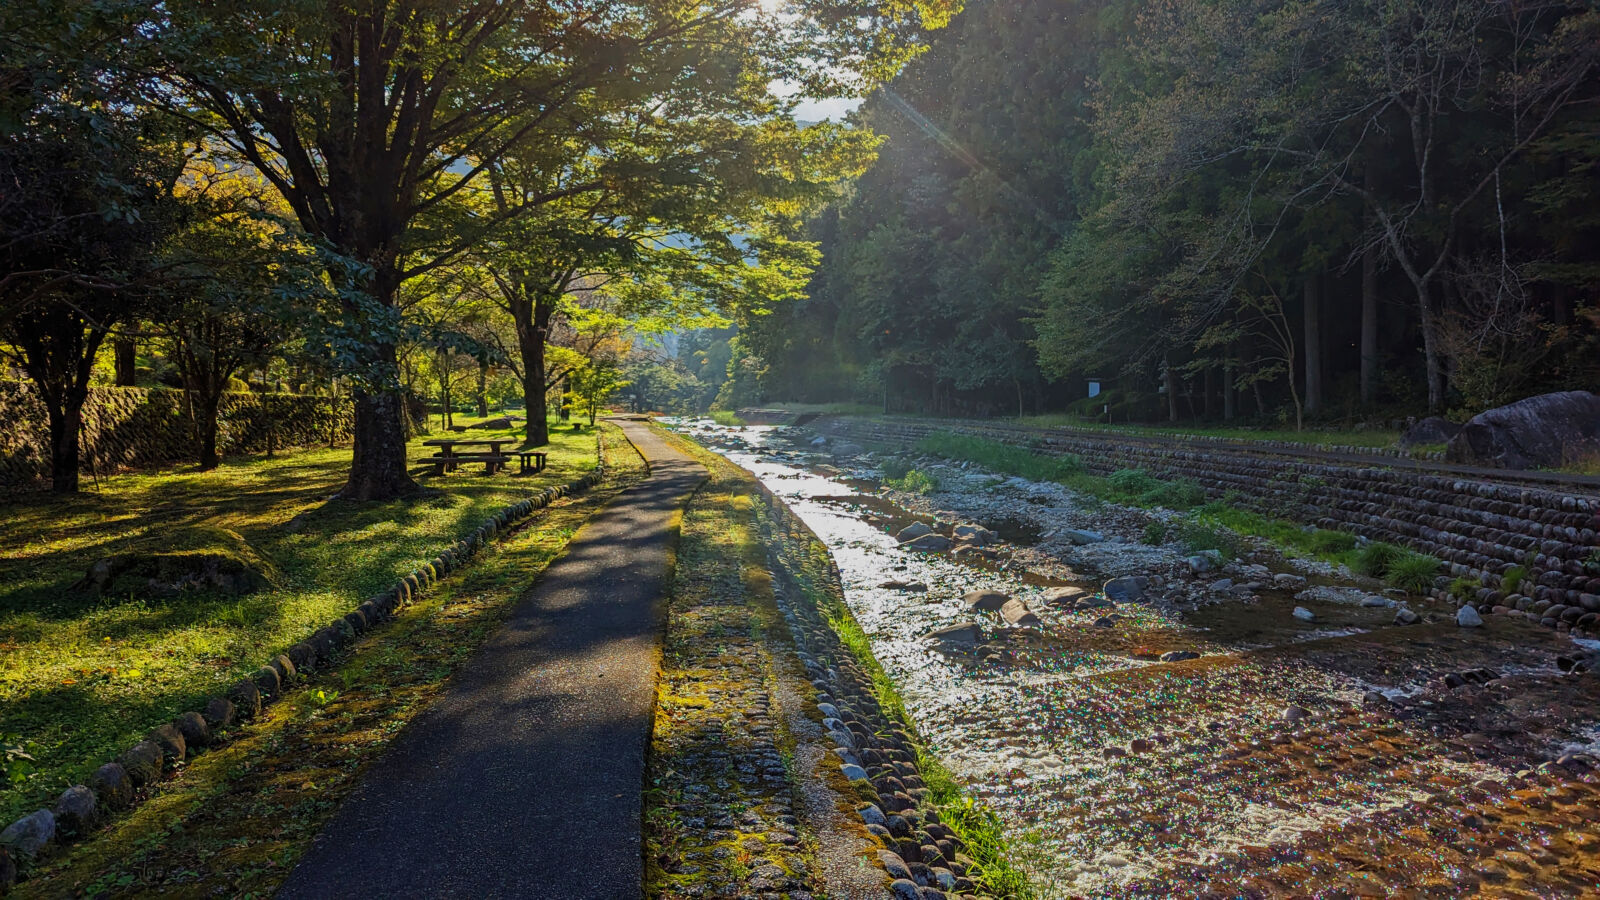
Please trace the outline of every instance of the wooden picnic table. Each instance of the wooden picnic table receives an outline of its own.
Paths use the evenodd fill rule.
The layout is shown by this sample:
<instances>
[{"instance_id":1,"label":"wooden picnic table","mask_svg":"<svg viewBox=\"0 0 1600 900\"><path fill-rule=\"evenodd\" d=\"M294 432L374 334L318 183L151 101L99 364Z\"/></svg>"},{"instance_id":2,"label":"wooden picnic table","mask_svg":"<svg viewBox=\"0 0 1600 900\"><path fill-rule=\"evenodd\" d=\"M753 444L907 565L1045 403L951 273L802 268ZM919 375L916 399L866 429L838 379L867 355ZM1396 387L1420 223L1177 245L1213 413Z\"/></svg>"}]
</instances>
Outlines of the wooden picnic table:
<instances>
[{"instance_id":1,"label":"wooden picnic table","mask_svg":"<svg viewBox=\"0 0 1600 900\"><path fill-rule=\"evenodd\" d=\"M452 471L463 462L483 462L489 475L503 469L510 460L510 456L502 452L501 447L508 444L516 443L516 439L467 439L448 438L423 441L424 446L439 447L440 451L429 458L434 464L434 475L441 475L448 471ZM546 464L548 454L543 451L519 451L522 472L541 472ZM459 453L457 447L488 447L488 451Z\"/></svg>"},{"instance_id":2,"label":"wooden picnic table","mask_svg":"<svg viewBox=\"0 0 1600 900\"><path fill-rule=\"evenodd\" d=\"M434 474L441 475L448 471L452 471L462 462L484 462L488 474L495 474L509 458L500 451L504 445L515 443L515 439L461 439L449 438L423 441L423 445L441 448L431 459L435 466ZM458 447L487 447L488 451L457 453Z\"/></svg>"}]
</instances>

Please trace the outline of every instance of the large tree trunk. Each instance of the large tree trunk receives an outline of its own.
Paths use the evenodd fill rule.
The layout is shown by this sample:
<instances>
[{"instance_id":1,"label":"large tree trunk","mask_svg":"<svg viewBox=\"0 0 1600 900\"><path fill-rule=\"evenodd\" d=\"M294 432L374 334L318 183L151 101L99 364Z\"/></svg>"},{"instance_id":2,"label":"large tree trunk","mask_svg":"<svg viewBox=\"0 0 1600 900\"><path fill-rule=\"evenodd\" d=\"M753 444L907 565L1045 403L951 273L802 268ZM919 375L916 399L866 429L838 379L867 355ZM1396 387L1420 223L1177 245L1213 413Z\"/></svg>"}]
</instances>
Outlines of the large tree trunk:
<instances>
[{"instance_id":1,"label":"large tree trunk","mask_svg":"<svg viewBox=\"0 0 1600 900\"><path fill-rule=\"evenodd\" d=\"M1419 305L1420 327L1423 342L1428 392L1428 412L1435 415L1442 406L1445 390L1443 367L1438 348L1438 323L1430 302L1428 286L1426 282L1415 285Z\"/></svg>"},{"instance_id":2,"label":"large tree trunk","mask_svg":"<svg viewBox=\"0 0 1600 900\"><path fill-rule=\"evenodd\" d=\"M1361 281L1360 368L1360 401L1365 405L1373 403L1376 388L1378 364L1378 304L1376 280L1377 270L1377 254L1375 249L1369 249L1363 254Z\"/></svg>"},{"instance_id":3,"label":"large tree trunk","mask_svg":"<svg viewBox=\"0 0 1600 900\"><path fill-rule=\"evenodd\" d=\"M1306 413L1313 415L1320 413L1322 406L1321 308L1320 275L1312 275L1306 280L1304 292L1304 354L1305 386L1304 409Z\"/></svg>"},{"instance_id":4,"label":"large tree trunk","mask_svg":"<svg viewBox=\"0 0 1600 900\"><path fill-rule=\"evenodd\" d=\"M220 393L212 393L207 396L199 396L197 412L200 431L200 450L199 454L200 468L207 471L217 468L220 463L218 451L218 414L220 403Z\"/></svg>"},{"instance_id":5,"label":"large tree trunk","mask_svg":"<svg viewBox=\"0 0 1600 900\"><path fill-rule=\"evenodd\" d=\"M419 487L407 472L406 427L402 408L403 398L398 390L378 391L364 389L354 392L353 452L349 478L339 497L350 500L381 500L415 493ZM391 344L381 344L376 349L381 363L393 366L396 361L396 348Z\"/></svg>"},{"instance_id":6,"label":"large tree trunk","mask_svg":"<svg viewBox=\"0 0 1600 900\"><path fill-rule=\"evenodd\" d=\"M68 389L60 404L47 403L50 433L51 491L60 494L76 493L79 488L80 460L80 439L82 420L82 410L87 394L84 390Z\"/></svg>"},{"instance_id":7,"label":"large tree trunk","mask_svg":"<svg viewBox=\"0 0 1600 900\"><path fill-rule=\"evenodd\" d=\"M518 299L510 304L517 335L519 352L522 362L522 385L527 419L525 445L530 448L549 444L545 351L545 345L549 320L554 310L554 304L530 299Z\"/></svg>"},{"instance_id":8,"label":"large tree trunk","mask_svg":"<svg viewBox=\"0 0 1600 900\"><path fill-rule=\"evenodd\" d=\"M134 386L136 382L136 345L132 337L124 336L119 336L113 340L115 380L116 386Z\"/></svg>"}]
</instances>

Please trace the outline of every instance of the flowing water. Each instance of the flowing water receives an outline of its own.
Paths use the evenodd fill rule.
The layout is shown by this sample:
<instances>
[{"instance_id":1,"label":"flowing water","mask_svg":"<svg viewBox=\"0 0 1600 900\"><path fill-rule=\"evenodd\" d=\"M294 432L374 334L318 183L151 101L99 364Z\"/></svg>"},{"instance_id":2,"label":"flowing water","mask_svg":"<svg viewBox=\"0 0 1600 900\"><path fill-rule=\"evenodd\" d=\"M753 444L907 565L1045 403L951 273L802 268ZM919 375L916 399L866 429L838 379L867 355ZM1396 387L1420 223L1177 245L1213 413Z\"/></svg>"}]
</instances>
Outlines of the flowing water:
<instances>
[{"instance_id":1,"label":"flowing water","mask_svg":"<svg viewBox=\"0 0 1600 900\"><path fill-rule=\"evenodd\" d=\"M1045 896L1600 896L1600 792L1593 754L1600 748L1600 676L1563 674L1557 659L1599 650L1537 626L1495 618L1486 629L1461 629L1450 620L1395 627L1393 610L1266 589L1183 612L1163 604L1123 603L1112 609L1065 611L1043 602L1051 586L1143 571L1172 571L1178 553L1117 539L1055 556L1026 548L1084 512L1063 488L1004 479L969 468L942 473L948 493L893 503L871 478L871 460L828 460L789 440L781 427L720 428L698 419L673 424L753 473L786 501L829 547L842 573L847 601L924 735L972 795L1000 814L1016 852ZM997 559L918 553L901 548L892 533L940 507L966 510L1005 539ZM1038 627L1010 628L991 614L967 612L961 595L982 587L1023 599L1042 618ZM963 621L982 624L987 638L975 652L943 653L927 633ZM1161 654L1177 649L1198 657L1161 663ZM1312 609L1314 623L1290 615L1297 605ZM1449 688L1444 677L1462 674L1468 683Z\"/></svg>"}]
</instances>

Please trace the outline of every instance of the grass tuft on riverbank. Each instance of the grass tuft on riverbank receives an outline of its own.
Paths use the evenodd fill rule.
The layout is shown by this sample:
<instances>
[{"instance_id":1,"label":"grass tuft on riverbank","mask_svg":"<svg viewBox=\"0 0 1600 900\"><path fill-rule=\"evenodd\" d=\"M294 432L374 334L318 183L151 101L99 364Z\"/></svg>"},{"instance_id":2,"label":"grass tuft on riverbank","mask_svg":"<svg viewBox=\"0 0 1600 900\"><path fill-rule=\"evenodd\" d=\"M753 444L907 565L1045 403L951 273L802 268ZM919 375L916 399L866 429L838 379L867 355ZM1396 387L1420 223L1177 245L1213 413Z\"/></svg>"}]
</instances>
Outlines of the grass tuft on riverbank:
<instances>
[{"instance_id":1,"label":"grass tuft on riverbank","mask_svg":"<svg viewBox=\"0 0 1600 900\"><path fill-rule=\"evenodd\" d=\"M378 503L353 503L329 499L343 485L349 449L310 450L268 458L230 460L210 473L181 468L102 479L101 489L68 498L31 494L0 504L0 730L0 742L32 758L10 757L0 782L0 825L44 805L157 726L246 676L275 654L346 612L479 526L492 513L547 486L574 480L595 465L594 432L553 431L549 467L537 476L483 475L479 466L437 478L416 467L424 492L414 497ZM167 559L177 550L234 560L264 574L265 589L236 595L213 588L151 593L125 581L98 595L72 587L95 561L121 554ZM432 453L417 440L408 449L412 460ZM513 432L473 432L471 437L513 437Z\"/></svg>"},{"instance_id":2,"label":"grass tuft on riverbank","mask_svg":"<svg viewBox=\"0 0 1600 900\"><path fill-rule=\"evenodd\" d=\"M1232 506L1225 502L1212 502L1196 510L1178 528L1178 539L1190 550L1215 549L1230 557L1240 555L1241 545L1232 535L1245 535L1262 538L1281 550L1302 556L1344 566L1363 575L1382 579L1390 585L1420 595L1431 588L1443 565L1438 559L1387 542L1373 541L1362 543L1356 535L1332 529L1308 528L1283 519L1269 517Z\"/></svg>"},{"instance_id":3,"label":"grass tuft on riverbank","mask_svg":"<svg viewBox=\"0 0 1600 900\"><path fill-rule=\"evenodd\" d=\"M1178 510L1191 509L1205 502L1204 492L1199 486L1184 480L1162 480L1142 470L1124 469L1103 477L1089 473L1079 458L1071 454L1046 454L988 439L948 432L934 432L916 443L915 449L920 452L949 459L975 463L993 471L1041 482L1048 481L1060 484L1076 492L1105 501L1148 508L1161 507Z\"/></svg>"}]
</instances>

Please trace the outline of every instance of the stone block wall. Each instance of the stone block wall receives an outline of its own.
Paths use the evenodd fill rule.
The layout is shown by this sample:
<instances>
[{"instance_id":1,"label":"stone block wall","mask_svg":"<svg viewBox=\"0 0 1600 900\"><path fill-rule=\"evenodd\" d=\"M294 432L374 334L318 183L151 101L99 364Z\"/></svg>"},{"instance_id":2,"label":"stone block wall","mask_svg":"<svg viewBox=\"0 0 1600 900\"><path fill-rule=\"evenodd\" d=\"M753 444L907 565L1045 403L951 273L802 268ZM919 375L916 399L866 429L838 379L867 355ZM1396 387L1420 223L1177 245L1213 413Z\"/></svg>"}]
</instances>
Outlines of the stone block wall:
<instances>
[{"instance_id":1,"label":"stone block wall","mask_svg":"<svg viewBox=\"0 0 1600 900\"><path fill-rule=\"evenodd\" d=\"M163 388L92 387L84 412L84 431L80 443L85 476L197 460L198 448L195 425L183 391ZM219 411L219 452L224 455L339 444L350 441L354 414L348 399L271 393L227 393ZM0 489L23 489L39 485L49 477L49 433L46 409L32 384L0 381Z\"/></svg>"},{"instance_id":2,"label":"stone block wall","mask_svg":"<svg viewBox=\"0 0 1600 900\"><path fill-rule=\"evenodd\" d=\"M1600 622L1600 494L1576 488L1571 491L1484 479L1469 479L1414 469L1297 458L1241 448L1149 442L1125 435L922 420L831 418L818 423L819 430L863 442L905 448L935 431L953 431L1046 453L1076 455L1093 474L1105 475L1120 469L1142 469L1158 477L1187 479L1203 487L1211 498L1229 497L1235 505L1266 515L1396 543L1440 558L1449 568L1434 592L1440 598L1451 579L1465 576L1482 582L1472 602L1485 608L1503 607L1525 611L1534 619L1595 629ZM1502 590L1502 578L1513 566L1525 566L1527 575L1515 593Z\"/></svg>"}]
</instances>

